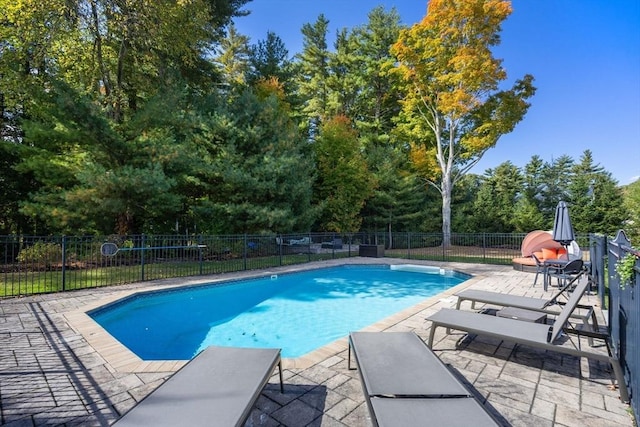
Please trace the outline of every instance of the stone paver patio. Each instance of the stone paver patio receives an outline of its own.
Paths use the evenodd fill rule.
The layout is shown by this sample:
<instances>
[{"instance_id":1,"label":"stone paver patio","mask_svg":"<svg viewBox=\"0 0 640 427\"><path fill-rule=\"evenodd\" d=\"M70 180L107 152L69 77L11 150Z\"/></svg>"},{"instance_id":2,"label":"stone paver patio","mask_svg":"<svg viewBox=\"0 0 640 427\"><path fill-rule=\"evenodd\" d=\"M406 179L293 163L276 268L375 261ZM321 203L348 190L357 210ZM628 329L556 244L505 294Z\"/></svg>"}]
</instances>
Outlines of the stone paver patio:
<instances>
[{"instance_id":1,"label":"stone paver patio","mask_svg":"<svg viewBox=\"0 0 640 427\"><path fill-rule=\"evenodd\" d=\"M0 425L13 426L57 425L109 425L159 385L185 362L142 362L89 320L84 311L137 290L257 275L258 271L228 275L184 280L177 279L4 300L0 301ZM482 337L471 339L456 331L447 336L440 327L434 348L436 354L466 378L488 409L506 425L521 426L634 426L627 406L619 400L618 390L611 390L612 374L609 367L597 362L542 351ZM355 427L371 425L357 370L347 370L347 340L342 339L301 358L283 360L285 393L281 395L275 375L259 399L246 425L283 426L344 426ZM514 271L511 267L448 263L446 267L473 274L473 279L373 325L366 330L414 331L426 340L430 326L425 317L443 307L455 306L454 292L467 287L538 297L550 297L554 291L543 292L542 286L532 287L533 274ZM346 260L313 263L314 267L347 263L404 263L434 265L442 264L390 259L354 258ZM312 265L270 269L268 274L308 268ZM593 305L600 304L596 295L586 295L582 302ZM604 317L597 307L599 322L604 325Z\"/></svg>"}]
</instances>

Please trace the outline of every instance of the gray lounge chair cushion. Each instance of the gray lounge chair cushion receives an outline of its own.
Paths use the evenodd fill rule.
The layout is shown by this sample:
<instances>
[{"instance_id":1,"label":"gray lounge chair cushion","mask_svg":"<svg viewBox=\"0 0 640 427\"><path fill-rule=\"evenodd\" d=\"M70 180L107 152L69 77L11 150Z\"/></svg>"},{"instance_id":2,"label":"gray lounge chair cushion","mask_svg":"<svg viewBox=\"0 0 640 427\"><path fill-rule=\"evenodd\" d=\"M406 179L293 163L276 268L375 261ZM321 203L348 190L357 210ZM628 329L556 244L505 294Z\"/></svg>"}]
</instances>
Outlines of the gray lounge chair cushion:
<instances>
[{"instance_id":1,"label":"gray lounge chair cushion","mask_svg":"<svg viewBox=\"0 0 640 427\"><path fill-rule=\"evenodd\" d=\"M477 335L492 336L507 340L511 339L521 343L536 346L543 344L547 344L552 330L552 326L543 324L526 322L467 311L444 308L427 318L435 324L445 326L449 328L463 330Z\"/></svg>"},{"instance_id":2,"label":"gray lounge chair cushion","mask_svg":"<svg viewBox=\"0 0 640 427\"><path fill-rule=\"evenodd\" d=\"M432 399L406 398L400 399L378 398L371 398L371 402L378 426L406 427L425 426L468 427L494 427L498 424L485 410L474 398Z\"/></svg>"},{"instance_id":3,"label":"gray lounge chair cushion","mask_svg":"<svg viewBox=\"0 0 640 427\"><path fill-rule=\"evenodd\" d=\"M130 426L214 426L226 427L243 425L253 406L280 360L280 349L262 349L219 347L212 347L207 348L116 422L117 427Z\"/></svg>"},{"instance_id":4,"label":"gray lounge chair cushion","mask_svg":"<svg viewBox=\"0 0 640 427\"><path fill-rule=\"evenodd\" d=\"M456 294L462 301L467 300L507 307L507 306L527 309L540 310L544 310L549 300L545 299L506 294L502 293L471 289L466 289Z\"/></svg>"},{"instance_id":5,"label":"gray lounge chair cushion","mask_svg":"<svg viewBox=\"0 0 640 427\"><path fill-rule=\"evenodd\" d=\"M473 303L478 302L507 307L513 307L532 310L546 311L552 313L561 310L558 306L563 304L558 302L558 298L562 295L567 295L577 281L582 280L585 275L583 270L575 278L568 282L556 292L552 298L546 299L513 295L495 292L472 289L467 289L455 294L458 298L457 309L463 301L468 300ZM585 291L588 286L584 286ZM585 308L585 306L580 307Z\"/></svg>"},{"instance_id":6,"label":"gray lounge chair cushion","mask_svg":"<svg viewBox=\"0 0 640 427\"><path fill-rule=\"evenodd\" d=\"M414 333L397 333L351 332L350 337L352 347L358 363L367 393L372 396L393 396L397 395L416 396L469 395L468 391L453 375L428 348L420 338Z\"/></svg>"},{"instance_id":7,"label":"gray lounge chair cushion","mask_svg":"<svg viewBox=\"0 0 640 427\"><path fill-rule=\"evenodd\" d=\"M421 425L464 426L494 426L499 425L475 399L466 388L414 332L352 332L349 337L350 347L357 361L365 395L374 426L417 426Z\"/></svg>"}]
</instances>

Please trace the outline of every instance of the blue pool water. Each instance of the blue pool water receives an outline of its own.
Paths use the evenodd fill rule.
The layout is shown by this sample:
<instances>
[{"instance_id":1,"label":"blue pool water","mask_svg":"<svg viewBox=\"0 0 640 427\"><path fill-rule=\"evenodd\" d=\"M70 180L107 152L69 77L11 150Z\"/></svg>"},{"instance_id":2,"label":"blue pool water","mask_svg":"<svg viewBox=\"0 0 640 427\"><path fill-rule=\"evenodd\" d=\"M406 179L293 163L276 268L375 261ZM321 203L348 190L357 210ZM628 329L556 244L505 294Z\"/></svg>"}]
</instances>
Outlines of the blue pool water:
<instances>
[{"instance_id":1,"label":"blue pool water","mask_svg":"<svg viewBox=\"0 0 640 427\"><path fill-rule=\"evenodd\" d=\"M93 311L88 314L117 339L144 360L190 359L209 345L282 348L282 357L298 357L347 335L349 331L358 330L460 283L469 278L465 275L432 267L343 266L240 281L137 294L117 303Z\"/></svg>"}]
</instances>

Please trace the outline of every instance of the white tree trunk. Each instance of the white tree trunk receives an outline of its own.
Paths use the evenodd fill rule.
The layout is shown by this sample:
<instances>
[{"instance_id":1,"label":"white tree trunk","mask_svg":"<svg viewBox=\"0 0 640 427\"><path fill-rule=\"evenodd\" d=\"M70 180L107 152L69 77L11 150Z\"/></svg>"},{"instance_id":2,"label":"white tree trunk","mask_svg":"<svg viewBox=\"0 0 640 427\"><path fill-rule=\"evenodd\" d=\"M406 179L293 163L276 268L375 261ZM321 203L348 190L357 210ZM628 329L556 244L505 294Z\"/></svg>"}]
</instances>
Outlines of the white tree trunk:
<instances>
[{"instance_id":1,"label":"white tree trunk","mask_svg":"<svg viewBox=\"0 0 640 427\"><path fill-rule=\"evenodd\" d=\"M443 171L441 187L442 205L442 222L443 244L444 248L449 248L451 244L451 201L452 185L450 171L448 170Z\"/></svg>"},{"instance_id":2,"label":"white tree trunk","mask_svg":"<svg viewBox=\"0 0 640 427\"><path fill-rule=\"evenodd\" d=\"M435 111L432 128L434 131L436 139L436 147L437 149L436 156L442 175L441 182L439 188L442 199L442 220L443 246L445 249L450 247L451 243L451 198L453 183L451 174L453 170L454 161L456 154L456 138L455 140L457 125L454 121L449 121L449 140L446 146L443 141L443 129L442 124L446 119L441 119Z\"/></svg>"}]
</instances>

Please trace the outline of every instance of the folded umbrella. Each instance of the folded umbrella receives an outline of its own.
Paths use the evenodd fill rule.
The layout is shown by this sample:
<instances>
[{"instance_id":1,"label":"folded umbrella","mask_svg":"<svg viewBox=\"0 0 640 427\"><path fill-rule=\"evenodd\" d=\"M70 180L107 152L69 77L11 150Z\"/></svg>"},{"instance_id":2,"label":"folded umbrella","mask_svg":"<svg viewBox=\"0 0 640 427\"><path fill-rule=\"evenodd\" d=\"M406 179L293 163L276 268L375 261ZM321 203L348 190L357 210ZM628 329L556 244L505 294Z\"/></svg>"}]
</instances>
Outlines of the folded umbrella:
<instances>
[{"instance_id":1,"label":"folded umbrella","mask_svg":"<svg viewBox=\"0 0 640 427\"><path fill-rule=\"evenodd\" d=\"M569 210L567 205L564 201L560 201L558 204L556 209L552 237L557 242L566 247L575 239L575 235L569 214Z\"/></svg>"}]
</instances>

